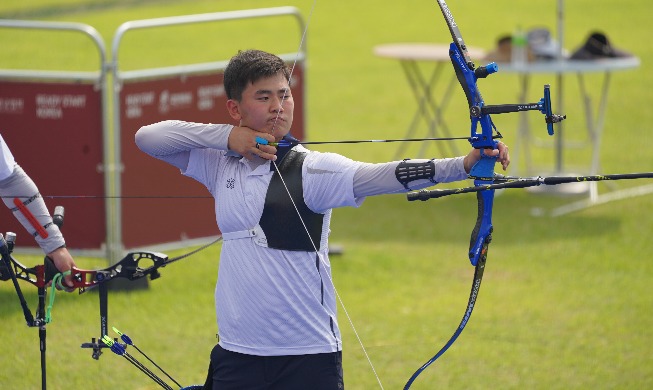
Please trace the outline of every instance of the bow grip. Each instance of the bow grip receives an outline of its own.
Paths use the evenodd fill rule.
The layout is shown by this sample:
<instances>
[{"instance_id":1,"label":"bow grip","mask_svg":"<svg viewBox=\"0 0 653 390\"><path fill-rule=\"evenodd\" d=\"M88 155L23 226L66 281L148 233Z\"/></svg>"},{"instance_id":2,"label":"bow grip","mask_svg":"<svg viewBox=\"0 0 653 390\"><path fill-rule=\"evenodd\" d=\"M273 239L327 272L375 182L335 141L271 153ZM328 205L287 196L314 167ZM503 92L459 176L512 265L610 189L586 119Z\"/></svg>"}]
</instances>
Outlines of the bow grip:
<instances>
[{"instance_id":1,"label":"bow grip","mask_svg":"<svg viewBox=\"0 0 653 390\"><path fill-rule=\"evenodd\" d=\"M151 280L157 279L160 275L158 271L158 267L163 267L167 264L168 256L159 252L145 251L127 253L123 259L109 267L104 269L94 270L86 270L74 268L72 270L73 288L80 288L80 294L85 292L87 288L92 288L101 283L106 282L114 278L119 277L125 278L133 281L149 275Z\"/></svg>"},{"instance_id":2,"label":"bow grip","mask_svg":"<svg viewBox=\"0 0 653 390\"><path fill-rule=\"evenodd\" d=\"M55 265L53 261L49 256L45 256L44 261L44 281L46 284L53 280L54 277L60 272L56 266Z\"/></svg>"},{"instance_id":3,"label":"bow grip","mask_svg":"<svg viewBox=\"0 0 653 390\"><path fill-rule=\"evenodd\" d=\"M478 211L476 223L472 232L470 240L469 258L472 265L476 266L480 259L484 262L487 255L488 246L492 239L491 235L493 230L492 221L492 212L494 196L494 190L484 190L477 193L477 197ZM481 158L472 168L470 172L470 177L475 178L474 183L476 187L493 183L494 173L494 167L497 157L488 155L484 153L484 149L480 149Z\"/></svg>"},{"instance_id":4,"label":"bow grip","mask_svg":"<svg viewBox=\"0 0 653 390\"><path fill-rule=\"evenodd\" d=\"M469 258L472 265L476 266L479 260L485 261L488 247L492 239L493 228L491 219L494 195L494 190L485 190L477 193L477 197L478 211L476 223L471 235L470 241Z\"/></svg>"}]
</instances>

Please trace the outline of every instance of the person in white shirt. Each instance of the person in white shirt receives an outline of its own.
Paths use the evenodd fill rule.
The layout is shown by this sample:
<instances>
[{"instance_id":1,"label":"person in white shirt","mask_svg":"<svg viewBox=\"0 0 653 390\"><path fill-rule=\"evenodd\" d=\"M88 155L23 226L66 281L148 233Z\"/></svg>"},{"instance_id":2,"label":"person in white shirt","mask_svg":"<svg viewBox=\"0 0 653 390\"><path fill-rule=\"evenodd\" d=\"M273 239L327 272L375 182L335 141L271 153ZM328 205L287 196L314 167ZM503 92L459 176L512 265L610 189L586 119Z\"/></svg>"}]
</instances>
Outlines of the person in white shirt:
<instances>
[{"instance_id":1,"label":"person in white shirt","mask_svg":"<svg viewBox=\"0 0 653 390\"><path fill-rule=\"evenodd\" d=\"M296 143L289 134L293 121L294 102L289 85L290 71L279 57L262 51L249 50L240 52L230 60L224 74L224 84L228 99L227 110L238 125L165 121L142 127L136 134L135 141L141 150L180 169L181 173L202 183L214 197L216 219L224 240L221 251L215 300L220 341L213 350L205 389L287 389L339 390L344 388L341 358L342 342L336 314L336 301L328 252L329 224L333 207L359 206L367 196L396 193L423 188L439 183L466 179L470 169L480 158L480 150L472 150L467 156L445 159L395 161L381 164L357 162L337 154L311 151ZM509 163L508 148L500 142L498 149L484 152L497 157L505 169ZM291 144L277 147L270 145L283 140Z\"/></svg>"},{"instance_id":2,"label":"person in white shirt","mask_svg":"<svg viewBox=\"0 0 653 390\"><path fill-rule=\"evenodd\" d=\"M74 260L66 247L64 238L58 226L54 223L43 199L40 194L36 185L23 169L16 163L14 157L5 141L0 134L0 195L3 201L21 224L34 238L45 254L49 257L60 272L68 271L75 266ZM28 212L33 215L38 225L34 226L14 202L15 198L19 200ZM72 282L72 275L64 275L63 286L70 286ZM72 289L65 289L71 292Z\"/></svg>"}]
</instances>

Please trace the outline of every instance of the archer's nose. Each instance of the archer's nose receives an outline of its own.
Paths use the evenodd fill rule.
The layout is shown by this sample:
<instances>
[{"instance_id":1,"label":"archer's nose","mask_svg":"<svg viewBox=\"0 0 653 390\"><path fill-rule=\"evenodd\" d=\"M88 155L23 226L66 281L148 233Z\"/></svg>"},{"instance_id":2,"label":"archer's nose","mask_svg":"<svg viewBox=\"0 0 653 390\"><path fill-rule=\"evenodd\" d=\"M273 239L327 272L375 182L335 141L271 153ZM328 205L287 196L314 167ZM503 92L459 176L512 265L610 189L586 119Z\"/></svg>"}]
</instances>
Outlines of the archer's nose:
<instances>
[{"instance_id":1,"label":"archer's nose","mask_svg":"<svg viewBox=\"0 0 653 390\"><path fill-rule=\"evenodd\" d=\"M279 98L275 98L272 103L271 106L272 111L276 113L280 113L284 111L283 104L283 99Z\"/></svg>"}]
</instances>

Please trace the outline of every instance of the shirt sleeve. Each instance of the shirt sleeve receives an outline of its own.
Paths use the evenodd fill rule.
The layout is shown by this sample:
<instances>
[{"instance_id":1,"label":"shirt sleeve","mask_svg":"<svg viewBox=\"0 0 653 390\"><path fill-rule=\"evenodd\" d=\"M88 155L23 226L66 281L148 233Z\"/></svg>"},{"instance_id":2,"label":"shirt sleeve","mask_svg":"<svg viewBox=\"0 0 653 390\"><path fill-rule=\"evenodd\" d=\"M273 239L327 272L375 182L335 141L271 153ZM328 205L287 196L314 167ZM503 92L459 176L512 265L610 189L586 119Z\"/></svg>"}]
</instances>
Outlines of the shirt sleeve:
<instances>
[{"instance_id":1,"label":"shirt sleeve","mask_svg":"<svg viewBox=\"0 0 653 390\"><path fill-rule=\"evenodd\" d=\"M333 153L310 152L307 156L303 168L303 185L305 202L312 211L319 213L323 213L332 208L347 206L357 207L363 202L364 198L355 196L353 186L355 173L363 163L357 162L340 155Z\"/></svg>"},{"instance_id":2,"label":"shirt sleeve","mask_svg":"<svg viewBox=\"0 0 653 390\"><path fill-rule=\"evenodd\" d=\"M151 156L164 161L184 171L188 165L191 151L198 149L207 149L228 150L228 138L233 126L224 124L208 124L169 120L145 126L138 130L135 136L135 141L140 150Z\"/></svg>"},{"instance_id":3,"label":"shirt sleeve","mask_svg":"<svg viewBox=\"0 0 653 390\"><path fill-rule=\"evenodd\" d=\"M214 191L219 172L219 166L221 159L226 152L213 149L196 149L191 151L186 170L182 168L182 173L183 175L194 179L203 184L212 195L216 196Z\"/></svg>"},{"instance_id":4,"label":"shirt sleeve","mask_svg":"<svg viewBox=\"0 0 653 390\"><path fill-rule=\"evenodd\" d=\"M315 212L323 212L330 208L348 206L358 207L367 196L386 194L403 193L409 191L397 180L395 171L401 161L376 164L358 162L334 153L326 153L312 152L307 156L304 166L304 193L306 204ZM417 180L409 183L410 190L416 190L432 186L436 184L463 180L468 177L463 164L464 157L442 159L434 159L435 171L433 179L436 183L426 179ZM430 160L411 160L411 162L426 162Z\"/></svg>"},{"instance_id":5,"label":"shirt sleeve","mask_svg":"<svg viewBox=\"0 0 653 390\"><path fill-rule=\"evenodd\" d=\"M395 171L400 161L377 164L362 163L357 170L354 176L353 190L356 197L363 197L384 194L400 193L409 191L397 180ZM416 180L409 183L410 190L417 190L432 186L438 183L445 183L467 179L467 175L463 163L464 157L456 157L458 158L434 159L435 171L433 182L427 179ZM430 160L418 160L414 159L410 162L426 162Z\"/></svg>"}]
</instances>

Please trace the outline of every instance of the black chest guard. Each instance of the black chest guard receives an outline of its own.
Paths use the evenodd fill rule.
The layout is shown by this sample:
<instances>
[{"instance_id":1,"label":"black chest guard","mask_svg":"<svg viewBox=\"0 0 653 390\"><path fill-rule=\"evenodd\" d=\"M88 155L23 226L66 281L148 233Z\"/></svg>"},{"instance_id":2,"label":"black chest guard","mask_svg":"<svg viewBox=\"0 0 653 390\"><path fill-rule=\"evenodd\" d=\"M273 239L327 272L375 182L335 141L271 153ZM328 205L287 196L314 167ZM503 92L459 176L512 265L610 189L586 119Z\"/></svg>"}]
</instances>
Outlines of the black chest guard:
<instances>
[{"instance_id":1,"label":"black chest guard","mask_svg":"<svg viewBox=\"0 0 653 390\"><path fill-rule=\"evenodd\" d=\"M302 166L306 153L289 150L278 165L283 181L278 172L275 170L267 191L263 212L259 224L266 237L268 247L277 249L313 252L320 247L324 215L311 211L304 202L303 191ZM289 198L289 192L292 197L292 202ZM306 226L302 223L302 219Z\"/></svg>"}]
</instances>

